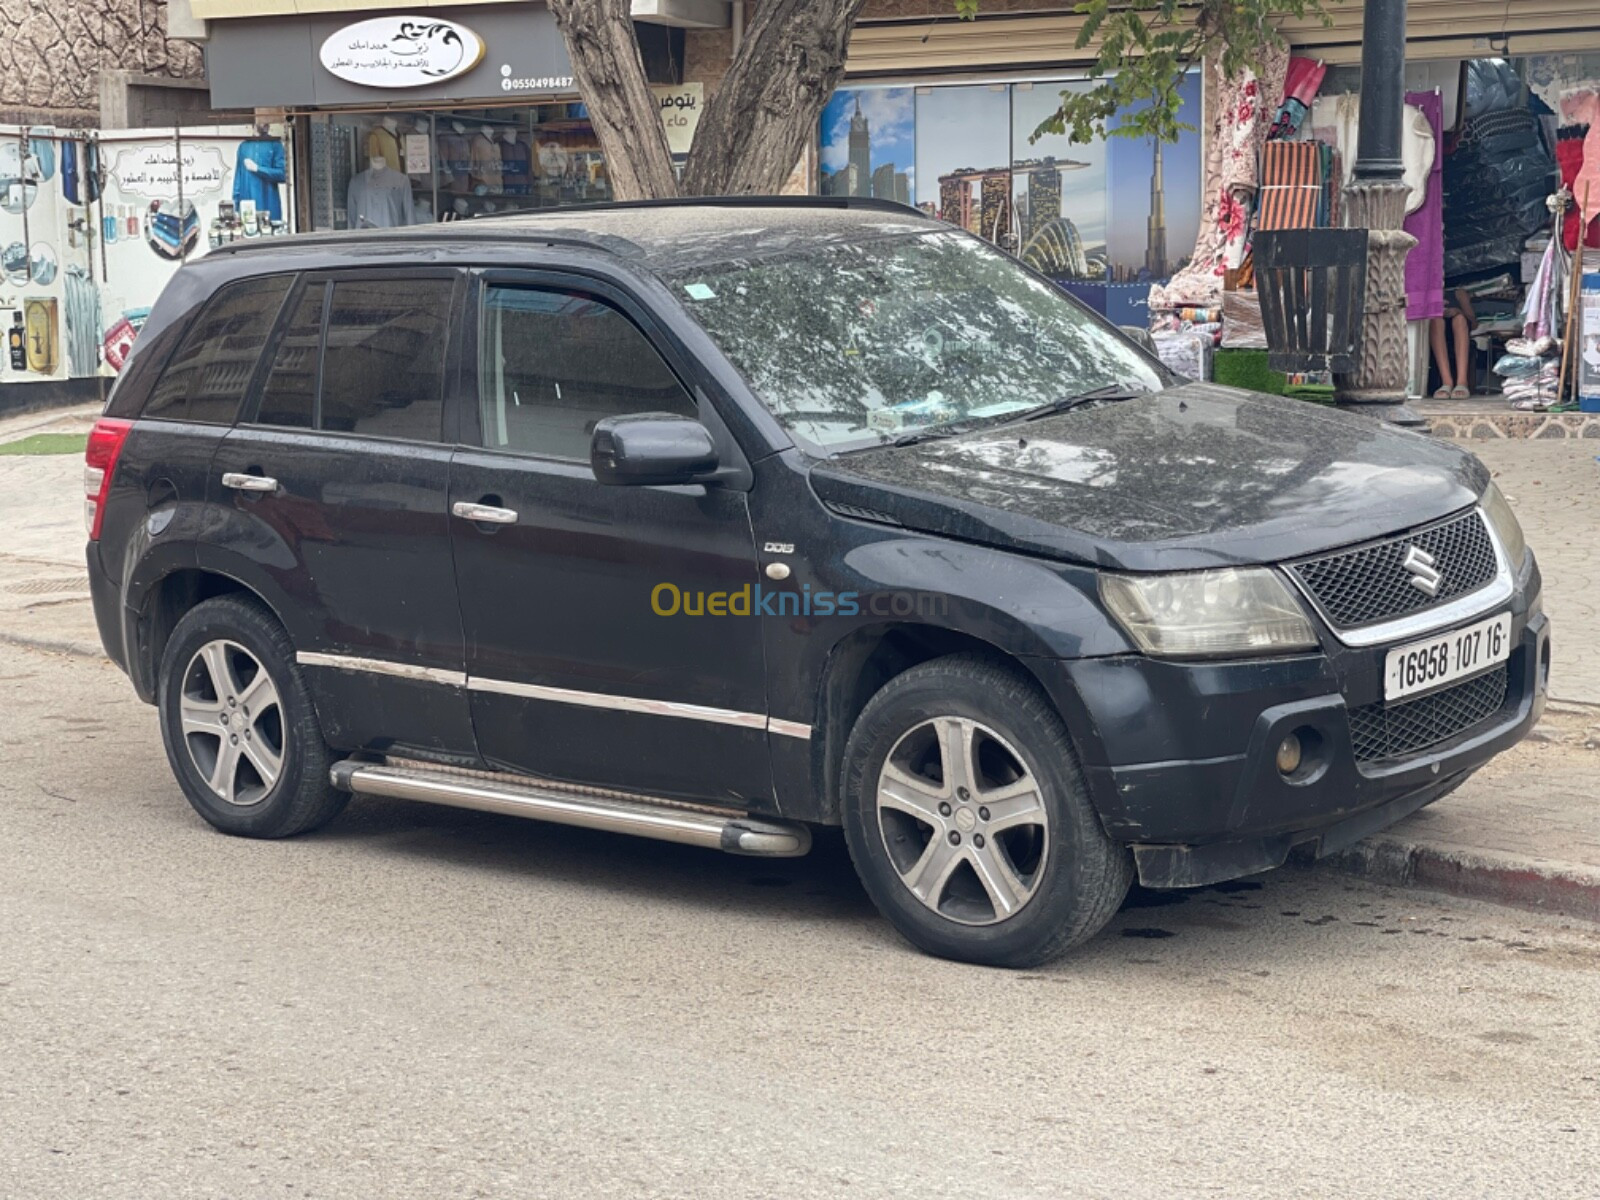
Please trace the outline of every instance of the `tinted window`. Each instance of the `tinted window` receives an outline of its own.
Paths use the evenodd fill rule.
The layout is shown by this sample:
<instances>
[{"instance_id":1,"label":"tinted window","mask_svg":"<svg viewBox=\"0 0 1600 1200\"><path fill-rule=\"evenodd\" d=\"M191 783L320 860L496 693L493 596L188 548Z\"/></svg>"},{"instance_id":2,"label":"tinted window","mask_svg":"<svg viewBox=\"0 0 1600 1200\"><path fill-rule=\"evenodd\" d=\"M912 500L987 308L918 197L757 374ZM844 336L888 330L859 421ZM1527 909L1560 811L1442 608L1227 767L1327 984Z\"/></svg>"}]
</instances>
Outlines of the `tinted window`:
<instances>
[{"instance_id":1,"label":"tinted window","mask_svg":"<svg viewBox=\"0 0 1600 1200\"><path fill-rule=\"evenodd\" d=\"M150 417L221 424L232 423L292 278L287 275L240 281L220 290L188 331L152 391L143 415Z\"/></svg>"},{"instance_id":2,"label":"tinted window","mask_svg":"<svg viewBox=\"0 0 1600 1200\"><path fill-rule=\"evenodd\" d=\"M696 416L695 403L642 333L625 315L595 298L576 292L496 287L487 290L484 322L480 399L484 445L588 462L593 427L603 417L647 412L665 412Z\"/></svg>"},{"instance_id":3,"label":"tinted window","mask_svg":"<svg viewBox=\"0 0 1600 1200\"><path fill-rule=\"evenodd\" d=\"M307 287L298 301L275 351L271 368L263 386L257 418L259 424L298 428L312 428L314 421L319 347L326 285L318 283Z\"/></svg>"},{"instance_id":4,"label":"tinted window","mask_svg":"<svg viewBox=\"0 0 1600 1200\"><path fill-rule=\"evenodd\" d=\"M454 284L448 279L395 279L336 282L330 306L322 368L320 428L419 441L439 441L442 433L442 403L449 314Z\"/></svg>"}]
</instances>

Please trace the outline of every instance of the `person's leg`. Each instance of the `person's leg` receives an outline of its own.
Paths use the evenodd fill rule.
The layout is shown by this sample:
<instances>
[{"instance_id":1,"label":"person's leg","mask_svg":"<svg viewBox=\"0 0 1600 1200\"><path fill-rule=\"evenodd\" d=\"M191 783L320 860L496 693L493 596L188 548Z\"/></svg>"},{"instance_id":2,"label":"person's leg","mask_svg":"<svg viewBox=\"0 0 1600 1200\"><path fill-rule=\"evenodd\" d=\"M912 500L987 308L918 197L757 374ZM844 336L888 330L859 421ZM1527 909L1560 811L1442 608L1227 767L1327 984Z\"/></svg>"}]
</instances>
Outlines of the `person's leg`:
<instances>
[{"instance_id":1,"label":"person's leg","mask_svg":"<svg viewBox=\"0 0 1600 1200\"><path fill-rule=\"evenodd\" d=\"M1434 397L1439 398L1443 394L1447 394L1452 385L1450 361L1445 332L1445 322L1443 318L1431 318L1430 323L1430 343L1433 362L1437 367L1440 377L1440 387Z\"/></svg>"},{"instance_id":2,"label":"person's leg","mask_svg":"<svg viewBox=\"0 0 1600 1200\"><path fill-rule=\"evenodd\" d=\"M1450 319L1454 336L1456 388L1465 390L1469 385L1471 363L1469 359L1470 349L1469 333L1470 325L1464 313L1458 312Z\"/></svg>"}]
</instances>

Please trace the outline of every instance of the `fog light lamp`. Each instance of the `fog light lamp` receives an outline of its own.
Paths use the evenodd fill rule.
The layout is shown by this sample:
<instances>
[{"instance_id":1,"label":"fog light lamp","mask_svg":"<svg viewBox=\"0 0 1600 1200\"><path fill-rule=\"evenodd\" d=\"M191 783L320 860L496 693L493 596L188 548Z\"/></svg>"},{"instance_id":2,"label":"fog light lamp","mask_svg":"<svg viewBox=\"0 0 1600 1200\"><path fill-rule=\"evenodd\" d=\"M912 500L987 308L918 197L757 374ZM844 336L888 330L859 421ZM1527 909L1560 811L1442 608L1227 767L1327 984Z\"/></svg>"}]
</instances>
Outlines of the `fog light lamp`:
<instances>
[{"instance_id":1,"label":"fog light lamp","mask_svg":"<svg viewBox=\"0 0 1600 1200\"><path fill-rule=\"evenodd\" d=\"M1282 740L1276 752L1276 765L1281 774L1288 776L1297 771L1301 765L1303 752L1301 740L1297 734L1291 733Z\"/></svg>"}]
</instances>

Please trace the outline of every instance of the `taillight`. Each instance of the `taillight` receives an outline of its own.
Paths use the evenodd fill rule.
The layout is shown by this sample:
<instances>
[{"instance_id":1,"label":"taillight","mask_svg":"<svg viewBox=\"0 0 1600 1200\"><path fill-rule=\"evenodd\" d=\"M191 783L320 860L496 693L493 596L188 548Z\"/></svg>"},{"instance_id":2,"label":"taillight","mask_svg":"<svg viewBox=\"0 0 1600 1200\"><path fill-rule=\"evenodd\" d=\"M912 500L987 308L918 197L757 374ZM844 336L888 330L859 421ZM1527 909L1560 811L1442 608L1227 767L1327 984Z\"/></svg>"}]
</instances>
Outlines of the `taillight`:
<instances>
[{"instance_id":1,"label":"taillight","mask_svg":"<svg viewBox=\"0 0 1600 1200\"><path fill-rule=\"evenodd\" d=\"M90 541L99 540L105 510L105 502L113 481L117 461L132 424L129 420L103 417L97 420L89 436L85 454L84 484L85 494L85 521Z\"/></svg>"}]
</instances>

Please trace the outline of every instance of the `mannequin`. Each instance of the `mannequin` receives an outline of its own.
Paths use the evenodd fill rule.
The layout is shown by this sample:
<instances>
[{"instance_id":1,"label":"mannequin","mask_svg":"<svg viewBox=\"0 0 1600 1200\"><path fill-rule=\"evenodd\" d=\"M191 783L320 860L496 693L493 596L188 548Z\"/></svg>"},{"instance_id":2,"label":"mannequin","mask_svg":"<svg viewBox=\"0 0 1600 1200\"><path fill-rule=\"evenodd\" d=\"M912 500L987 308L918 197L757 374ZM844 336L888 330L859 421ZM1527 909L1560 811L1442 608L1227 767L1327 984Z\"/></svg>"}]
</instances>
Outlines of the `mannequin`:
<instances>
[{"instance_id":1,"label":"mannequin","mask_svg":"<svg viewBox=\"0 0 1600 1200\"><path fill-rule=\"evenodd\" d=\"M237 152L232 197L236 211L247 201L252 203L257 214L268 217L275 225L283 220L283 209L279 185L286 180L286 161L282 142L271 136L269 124L258 123L251 138L241 142Z\"/></svg>"},{"instance_id":2,"label":"mannequin","mask_svg":"<svg viewBox=\"0 0 1600 1200\"><path fill-rule=\"evenodd\" d=\"M369 169L352 177L347 196L347 219L351 229L387 228L414 224L416 219L410 183L406 176L392 169L382 156L371 156L369 160Z\"/></svg>"},{"instance_id":3,"label":"mannequin","mask_svg":"<svg viewBox=\"0 0 1600 1200\"><path fill-rule=\"evenodd\" d=\"M485 124L471 141L470 150L471 159L470 178L472 189L479 194L499 194L503 189L503 177L501 153L494 140L494 128Z\"/></svg>"},{"instance_id":4,"label":"mannequin","mask_svg":"<svg viewBox=\"0 0 1600 1200\"><path fill-rule=\"evenodd\" d=\"M403 161L400 149L399 123L395 118L386 116L369 132L367 140L367 151L369 158L383 158L391 170L400 171Z\"/></svg>"},{"instance_id":5,"label":"mannequin","mask_svg":"<svg viewBox=\"0 0 1600 1200\"><path fill-rule=\"evenodd\" d=\"M449 192L463 194L471 190L468 178L470 154L466 128L460 121L455 121L439 132L437 148L442 187Z\"/></svg>"},{"instance_id":6,"label":"mannequin","mask_svg":"<svg viewBox=\"0 0 1600 1200\"><path fill-rule=\"evenodd\" d=\"M508 195L528 195L531 189L532 151L528 144L519 140L516 129L510 128L503 131L500 151L504 192Z\"/></svg>"}]
</instances>

